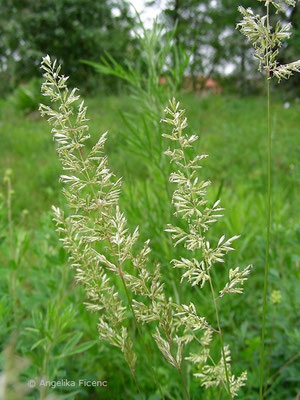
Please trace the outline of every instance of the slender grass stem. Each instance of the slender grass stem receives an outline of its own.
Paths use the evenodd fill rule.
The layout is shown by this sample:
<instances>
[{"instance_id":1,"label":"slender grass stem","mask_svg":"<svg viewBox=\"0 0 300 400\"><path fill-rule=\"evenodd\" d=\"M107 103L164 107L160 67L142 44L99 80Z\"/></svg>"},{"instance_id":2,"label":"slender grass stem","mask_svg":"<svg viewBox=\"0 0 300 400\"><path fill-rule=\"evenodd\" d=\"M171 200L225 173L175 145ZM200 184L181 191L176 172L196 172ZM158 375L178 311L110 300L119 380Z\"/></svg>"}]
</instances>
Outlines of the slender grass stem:
<instances>
[{"instance_id":1,"label":"slender grass stem","mask_svg":"<svg viewBox=\"0 0 300 400\"><path fill-rule=\"evenodd\" d=\"M190 400L190 396L184 380L182 374L182 372L180 368L177 368L178 374L179 374L182 385L184 395L187 400Z\"/></svg>"},{"instance_id":2,"label":"slender grass stem","mask_svg":"<svg viewBox=\"0 0 300 400\"><path fill-rule=\"evenodd\" d=\"M267 385L268 385L271 368L272 359L274 343L274 334L276 323L276 307L273 308L272 328L271 333L270 348L268 358L268 364L266 368L267 373L266 374L266 382L264 382L264 387L263 392L265 393L267 389Z\"/></svg>"},{"instance_id":3,"label":"slender grass stem","mask_svg":"<svg viewBox=\"0 0 300 400\"><path fill-rule=\"evenodd\" d=\"M133 379L137 388L141 399L143 398L142 393L136 378L134 372L132 372Z\"/></svg>"},{"instance_id":4,"label":"slender grass stem","mask_svg":"<svg viewBox=\"0 0 300 400\"><path fill-rule=\"evenodd\" d=\"M210 287L211 291L214 305L216 316L218 330L220 341L222 356L224 364L225 373L227 390L229 398L232 400L232 396L230 386L229 374L226 361L224 346L223 337L219 318L219 314L217 302L216 298L212 281L209 273L208 272L209 278Z\"/></svg>"},{"instance_id":5,"label":"slender grass stem","mask_svg":"<svg viewBox=\"0 0 300 400\"><path fill-rule=\"evenodd\" d=\"M265 356L265 339L266 327L267 305L268 284L269 276L269 264L270 242L271 218L271 173L272 151L271 141L270 106L270 87L269 72L267 72L266 82L267 84L267 136L268 140L267 149L267 218L266 225L267 229L266 240L266 251L265 255L264 276L263 308L262 315L262 328L261 333L260 356L260 361L259 374L260 384L259 399L263 400L264 396L263 389L264 376ZM269 12L266 14L269 15Z\"/></svg>"}]
</instances>

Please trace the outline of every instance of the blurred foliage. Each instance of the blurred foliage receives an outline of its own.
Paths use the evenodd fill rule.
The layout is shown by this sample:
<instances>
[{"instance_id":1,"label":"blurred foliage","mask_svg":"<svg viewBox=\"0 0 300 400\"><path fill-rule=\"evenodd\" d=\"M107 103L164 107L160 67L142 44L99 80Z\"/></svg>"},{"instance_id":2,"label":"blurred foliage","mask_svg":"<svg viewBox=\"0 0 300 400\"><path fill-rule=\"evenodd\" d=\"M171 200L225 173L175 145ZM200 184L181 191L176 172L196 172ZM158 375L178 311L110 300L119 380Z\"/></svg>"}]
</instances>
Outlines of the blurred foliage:
<instances>
[{"instance_id":1,"label":"blurred foliage","mask_svg":"<svg viewBox=\"0 0 300 400\"><path fill-rule=\"evenodd\" d=\"M164 27L155 20L152 29L147 30L140 20L141 33L136 32L139 55L133 62L127 61L124 66L115 59L111 53L102 58L100 63L84 61L99 73L106 76L114 76L125 83L136 105L134 113L121 113L127 132L120 133L128 149L133 153L140 156L144 161L152 166L156 163L160 170L160 164L163 157L161 152L162 146L161 128L160 121L163 115L163 109L169 98L178 91L181 86L184 74L188 64L188 57L185 51L174 45L175 30L165 31ZM169 59L173 59L173 64L168 63ZM153 131L157 132L151 135Z\"/></svg>"},{"instance_id":2,"label":"blurred foliage","mask_svg":"<svg viewBox=\"0 0 300 400\"><path fill-rule=\"evenodd\" d=\"M32 112L37 112L39 104L44 101L44 97L42 96L40 88L41 86L41 79L37 78L32 78L28 83L19 85L14 91L10 97L9 96L9 101L12 103L16 110L21 112L25 114L28 114Z\"/></svg>"},{"instance_id":3,"label":"blurred foliage","mask_svg":"<svg viewBox=\"0 0 300 400\"><path fill-rule=\"evenodd\" d=\"M176 41L176 29L165 31L164 26L155 21L152 29L147 30L140 21L141 34L137 34L137 41L140 51L140 56L133 65L129 63L124 67L109 55L98 63L88 62L98 72L106 76L115 76L125 82L135 107L130 110L120 110L122 121L122 130L119 129L120 144L128 158L133 157L139 165L140 175L145 184L137 187L130 174L126 172L129 166L125 164L125 170L123 174L129 181L128 190L124 190L124 195L131 206L131 214L140 216L151 207L152 213L147 220L146 224L151 232L156 232L155 239L159 247L158 255L162 261L162 254L166 259L169 255L168 250L169 239L165 237L161 239L159 233L164 230L166 218L172 220L173 216L169 206L170 198L169 178L170 168L169 160L163 155L164 141L162 135L164 128L160 122L163 116L163 110L168 101L181 87L183 79L189 60L185 51L182 47L174 45ZM151 201L151 205L134 201L136 197ZM151 185L149 178L156 182L155 186Z\"/></svg>"},{"instance_id":4,"label":"blurred foliage","mask_svg":"<svg viewBox=\"0 0 300 400\"><path fill-rule=\"evenodd\" d=\"M139 17L133 13L127 0L22 0L0 0L0 21L2 29L0 37L0 91L4 93L16 88L19 84L29 81L32 77L39 76L39 64L42 56L49 54L62 64L66 75L71 75L72 85L86 88L88 92L106 91L120 91L123 87L122 82L111 75L101 76L97 75L83 63L78 62L82 59L96 61L108 54L124 68L125 64L124 60L135 61L140 55L136 29ZM224 78L224 73L231 71L233 78L231 86L242 94L262 89L256 84L257 76L254 72L252 52L249 46L234 28L240 17L237 10L240 0L168 0L168 2L145 0L149 7L159 7L161 11L159 18L169 31L175 28L174 41L177 47L182 47L188 56L189 62L187 73L191 78L195 89L198 78L204 77ZM282 18L287 22L292 22L294 29L288 46L283 52L281 63L298 57L300 49L299 3L292 11L287 6ZM251 6L257 13L262 6L260 2L247 0L243 3L244 7ZM282 86L295 92L300 85L286 83ZM176 61L173 57L165 61L167 66L174 66ZM149 11L146 6L144 15Z\"/></svg>"},{"instance_id":5,"label":"blurred foliage","mask_svg":"<svg viewBox=\"0 0 300 400\"><path fill-rule=\"evenodd\" d=\"M114 1L104 0L22 0L0 0L0 21L2 30L0 38L0 70L6 79L6 88L13 88L21 82L29 80L34 76L40 76L39 66L42 56L50 53L52 58L57 58L62 65L66 74L71 76L72 81L90 88L94 83L90 78L91 72L85 65L78 63L81 57L94 59L108 50L119 61L131 57L134 49L131 31L134 21L129 12L129 5L123 0Z\"/></svg>"},{"instance_id":6,"label":"blurred foliage","mask_svg":"<svg viewBox=\"0 0 300 400\"><path fill-rule=\"evenodd\" d=\"M208 0L169 0L164 11L165 19L168 25L173 27L176 26L176 42L184 46L189 55L189 69L195 88L197 76L215 76L222 75L228 64L235 69L235 74L238 74L242 86L246 81L246 71L252 63L248 44L244 45L235 29L235 27L239 19L239 14L237 9L240 2L239 0L219 0L213 3ZM253 6L253 1L249 0L243 6ZM259 8L260 4L257 1L254 7Z\"/></svg>"}]
</instances>

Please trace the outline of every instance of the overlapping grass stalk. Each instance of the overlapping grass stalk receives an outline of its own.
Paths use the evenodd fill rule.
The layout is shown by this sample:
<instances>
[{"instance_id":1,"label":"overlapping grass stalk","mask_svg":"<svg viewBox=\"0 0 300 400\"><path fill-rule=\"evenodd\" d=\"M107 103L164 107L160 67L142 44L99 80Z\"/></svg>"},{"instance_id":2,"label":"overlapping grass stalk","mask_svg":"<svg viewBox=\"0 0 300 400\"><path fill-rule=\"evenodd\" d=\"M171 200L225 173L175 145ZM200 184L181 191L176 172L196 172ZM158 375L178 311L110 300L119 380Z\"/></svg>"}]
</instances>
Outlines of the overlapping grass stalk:
<instances>
[{"instance_id":1,"label":"overlapping grass stalk","mask_svg":"<svg viewBox=\"0 0 300 400\"><path fill-rule=\"evenodd\" d=\"M271 225L272 182L271 178L272 164L272 146L271 133L270 110L271 101L270 90L270 81L274 76L279 82L283 79L289 79L294 72L300 72L300 60L281 66L277 60L282 42L290 37L292 28L291 24L283 24L279 20L273 28L270 23L270 4L276 10L276 14L280 12L285 12L285 7L295 7L297 1L293 0L265 0L266 14L263 16L255 15L251 8L244 9L240 5L239 10L243 16L242 21L236 26L248 39L253 44L255 57L259 59L259 71L263 72L266 77L267 99L266 113L267 117L267 182L266 205L266 246L264 272L264 284L263 301L262 322L260 352L260 358L259 377L260 383L259 396L261 400L264 398L264 388L265 346L268 290L269 282L269 269L270 247Z\"/></svg>"},{"instance_id":2,"label":"overlapping grass stalk","mask_svg":"<svg viewBox=\"0 0 300 400\"><path fill-rule=\"evenodd\" d=\"M195 374L204 388L224 388L230 398L237 396L238 389L246 383L246 371L236 378L231 371L231 359L229 347L224 344L217 303L222 296L228 293L242 293L242 287L250 271L251 265L242 270L238 268L229 270L229 280L217 297L212 280L211 268L224 261L225 254L234 249L230 246L238 236L226 239L224 234L216 245L208 241L206 232L222 215L218 200L210 207L206 196L206 189L210 182L200 180L197 172L201 167L200 163L207 155L201 155L189 160L186 151L197 138L196 134L189 136L183 131L187 126L187 121L174 98L166 110L167 116L164 121L173 127L171 134L162 135L179 146L165 151L175 168L169 180L176 185L172 201L176 210L175 215L182 218L187 229L169 225L167 229L176 241L175 246L181 242L194 256L190 259L181 258L172 260L173 267L186 269L183 278L187 277L192 286L198 285L202 288L208 280L211 289L213 305L215 309L217 329L203 316L198 316L196 304L177 304L169 295L162 280L159 262L150 263L150 241L139 244L139 231L138 227L130 234L126 219L119 207L120 179L116 179L109 169L104 151L106 132L88 152L84 143L90 138L86 115L87 109L82 102L76 105L79 99L75 89L69 91L66 77L60 74L60 67L47 56L42 63L45 81L42 87L42 93L59 107L40 106L41 114L47 116L57 145L57 151L65 173L61 177L70 214L66 217L62 211L54 206L55 220L71 264L75 270L75 278L85 289L87 297L86 305L88 309L99 313L98 327L100 339L120 349L129 367L138 391L142 392L135 368L137 360L133 338L134 334L126 310L130 310L146 353L148 348L143 339L142 324L148 324L157 347L169 364L177 370L182 386L183 397L189 400L190 396L183 374L184 362L191 362L197 370ZM215 361L210 353L215 332L220 338L220 359ZM155 368L148 357L148 364L162 398L163 392L156 377ZM113 283L118 278L123 285L117 290ZM190 356L183 357L188 351Z\"/></svg>"}]
</instances>

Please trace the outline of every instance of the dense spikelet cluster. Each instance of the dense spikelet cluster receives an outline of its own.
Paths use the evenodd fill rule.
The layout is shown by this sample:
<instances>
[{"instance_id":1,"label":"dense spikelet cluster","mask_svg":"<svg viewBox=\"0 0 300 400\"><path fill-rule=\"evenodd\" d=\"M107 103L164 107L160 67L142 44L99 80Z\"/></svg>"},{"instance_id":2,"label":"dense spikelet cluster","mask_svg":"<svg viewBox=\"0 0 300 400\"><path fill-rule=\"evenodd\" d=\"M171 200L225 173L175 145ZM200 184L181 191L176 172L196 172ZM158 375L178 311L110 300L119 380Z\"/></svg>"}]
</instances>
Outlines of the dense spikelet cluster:
<instances>
[{"instance_id":1,"label":"dense spikelet cluster","mask_svg":"<svg viewBox=\"0 0 300 400\"><path fill-rule=\"evenodd\" d=\"M140 333L142 324L152 324L154 341L165 359L181 374L182 361L194 363L200 372L194 375L201 379L203 387L223 385L231 397L235 396L246 379L246 372L236 379L231 372L229 348L225 346L219 361L215 363L210 354L210 346L216 333L221 333L220 328L216 329L209 324L204 316L199 316L195 304L176 304L171 297L166 296L159 263L150 263L150 241L146 240L142 246L138 245L139 233L138 227L130 233L127 221L118 204L122 180L116 179L108 167L107 158L104 153L106 132L88 152L85 142L90 138L86 115L87 109L74 90L70 91L66 84L67 78L59 74L61 68L47 56L42 61L45 81L42 87L42 93L58 106L40 105L41 114L48 117L64 172L61 176L70 213L67 217L59 208L53 207L57 229L75 272L75 280L85 288L87 298L85 305L90 310L99 313L98 329L100 338L121 350L134 377L136 359L127 319L129 309ZM173 267L185 269L183 276L193 285L204 286L207 281L211 284L210 270L215 263L223 262L223 258L227 252L233 250L231 244L237 237L226 239L223 235L216 248L212 248L204 233L222 216L218 200L211 208L207 206L206 189L210 182L200 181L197 176L200 161L204 159L204 155L187 160L185 151L198 137L182 134L188 123L175 100L170 103L171 109L166 110L171 117L164 120L173 126L172 135L164 135L180 146L165 152L178 167L169 180L177 185L173 198L176 214L188 223L188 230L169 225L167 230L172 233L176 245L183 242L186 248L193 252L201 249L203 258L199 260L195 253L191 259L172 260ZM227 293L241 293L243 284L250 270L250 266L241 272L238 268L229 271L229 281L220 293L220 297ZM127 300L126 305L111 281L116 275L121 281ZM197 353L190 353L189 357L184 357L191 343L198 348Z\"/></svg>"},{"instance_id":2,"label":"dense spikelet cluster","mask_svg":"<svg viewBox=\"0 0 300 400\"><path fill-rule=\"evenodd\" d=\"M60 69L55 60L52 64L50 58L46 56L42 62L45 81L42 86L42 93L53 102L58 103L58 109L41 104L40 109L41 114L48 116L48 122L53 126L52 132L57 145L58 154L64 170L66 174L61 175L61 180L65 186L63 190L72 213L66 218L60 209L53 207L55 218L64 246L70 255L70 261L76 272L76 280L83 285L86 291L88 300L85 304L89 310L101 312L98 325L100 338L119 348L122 351L133 375L136 360L131 339L127 331L125 313L126 307L122 302L115 288L108 277L107 270L122 275L122 265L135 241L137 236L137 230L133 235L129 235L124 227L124 219L117 206L120 191L121 181L114 178L107 164L107 158L103 153L103 149L106 139L106 133L102 135L86 156L84 150L84 143L90 138L86 115L87 108L83 101L77 105L79 98L74 88L71 92L66 85L67 77L59 75ZM108 252L117 258L118 265L113 264L96 250L100 243L111 248Z\"/></svg>"},{"instance_id":3,"label":"dense spikelet cluster","mask_svg":"<svg viewBox=\"0 0 300 400\"><path fill-rule=\"evenodd\" d=\"M192 252L195 256L189 259L183 258L171 260L174 267L183 269L182 279L186 278L192 286L198 285L202 288L209 281L217 316L219 322L217 303L217 299L215 295L211 275L211 268L218 263L224 263L224 257L228 252L234 250L231 243L239 237L237 235L226 239L224 234L215 246L210 243L207 237L207 232L216 221L222 217L223 208L220 207L220 200L216 201L212 206L208 206L207 189L211 182L199 179L198 171L201 167L200 162L208 156L202 155L189 159L186 150L199 138L195 135L190 136L184 132L188 125L184 110L179 109L179 104L174 98L170 103L170 107L165 110L166 118L162 121L172 127L172 133L162 135L173 142L173 147L168 149L165 153L170 159L175 167L170 176L170 182L175 183L176 187L173 194L172 202L175 209L174 215L182 219L186 229L168 224L166 231L171 233L176 246L182 242L186 249ZM215 363L210 356L209 346L213 338L213 333L217 331L222 339L221 329L218 321L218 331L212 328L197 315L195 306L193 304L188 308L181 306L182 311L176 315L181 315L181 323L193 330L193 318L197 321L196 326L202 326L205 330L203 337L199 342L202 347L199 353L191 355L186 359L197 365L201 372L194 375L200 378L204 387L224 385L231 397L235 396L238 390L244 383L246 379L246 372L236 379L231 373L229 348L221 342L222 356L219 362ZM242 286L251 269L250 265L241 271L238 267L229 271L229 281L220 292L220 298L226 293L242 293ZM189 315L189 320L185 321L185 315Z\"/></svg>"},{"instance_id":4,"label":"dense spikelet cluster","mask_svg":"<svg viewBox=\"0 0 300 400\"><path fill-rule=\"evenodd\" d=\"M207 194L207 188L212 182L199 180L197 170L202 167L199 163L208 156L206 155L197 156L191 160L187 159L185 149L191 147L191 143L197 140L198 136L194 135L189 136L183 131L187 126L187 118L184 116L185 110L179 110L179 104L174 98L170 103L170 108L166 108L165 112L169 117L162 120L173 127L171 134L163 134L163 136L175 142L179 146L172 151L169 148L165 153L178 168L176 172L172 172L170 176L170 182L176 183L176 188L173 194L172 202L176 211L174 215L179 217L186 222L186 229L180 228L169 224L166 231L171 233L176 246L182 242L185 248L193 252L200 250L202 255L200 260L195 258L189 259L172 260L174 268L181 268L185 270L181 279L187 278L192 286L197 285L204 286L207 281L210 281L210 271L214 264L219 263L225 263L224 258L226 254L235 249L230 245L240 236L234 236L227 239L223 234L214 248L207 238L207 232L214 223L223 216L221 213L224 209L220 207L220 200L216 201L211 207L208 205ZM235 270L231 269L229 273L229 281L221 293L242 293L242 288L236 288L237 285L242 285L250 271L251 267L250 265L241 272L238 266Z\"/></svg>"},{"instance_id":5,"label":"dense spikelet cluster","mask_svg":"<svg viewBox=\"0 0 300 400\"><path fill-rule=\"evenodd\" d=\"M269 6L271 5L276 9L276 13L285 11L284 5L285 6L295 7L297 1L291 0L266 0L264 2L267 8L267 12L265 16L256 15L250 7L246 9L240 5L239 10L243 17L242 21L237 24L237 28L242 32L253 45L255 57L257 57L259 61L259 71L265 71L270 78L274 76L278 79L279 83L283 79L287 79L295 72L300 72L300 60L288 64L280 65L277 59L279 54L279 48L282 47L283 41L290 38L292 26L290 23L286 24L277 21L275 27L271 27L269 20Z\"/></svg>"}]
</instances>

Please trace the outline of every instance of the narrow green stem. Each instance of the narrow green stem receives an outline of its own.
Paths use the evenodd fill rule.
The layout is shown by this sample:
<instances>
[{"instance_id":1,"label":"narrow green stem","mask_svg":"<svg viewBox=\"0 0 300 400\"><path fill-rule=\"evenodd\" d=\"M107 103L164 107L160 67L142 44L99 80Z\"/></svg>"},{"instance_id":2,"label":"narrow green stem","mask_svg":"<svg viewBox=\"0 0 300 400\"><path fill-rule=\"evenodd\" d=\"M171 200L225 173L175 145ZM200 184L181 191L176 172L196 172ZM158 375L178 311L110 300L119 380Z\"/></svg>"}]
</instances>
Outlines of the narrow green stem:
<instances>
[{"instance_id":1,"label":"narrow green stem","mask_svg":"<svg viewBox=\"0 0 300 400\"><path fill-rule=\"evenodd\" d=\"M220 385L218 396L218 400L221 400L222 398L222 388Z\"/></svg>"},{"instance_id":2,"label":"narrow green stem","mask_svg":"<svg viewBox=\"0 0 300 400\"><path fill-rule=\"evenodd\" d=\"M143 398L142 395L142 393L136 378L134 372L132 372L132 376L134 381L139 393L141 399Z\"/></svg>"},{"instance_id":3,"label":"narrow green stem","mask_svg":"<svg viewBox=\"0 0 300 400\"><path fill-rule=\"evenodd\" d=\"M266 376L266 382L264 382L264 388L263 392L265 393L266 392L270 374L272 362L273 349L274 345L274 334L276 322L276 306L273 306L273 311L272 326L271 335L270 348L268 358L268 364L266 370L267 371Z\"/></svg>"},{"instance_id":4,"label":"narrow green stem","mask_svg":"<svg viewBox=\"0 0 300 400\"><path fill-rule=\"evenodd\" d=\"M224 346L223 337L219 318L219 314L217 302L214 290L213 284L211 278L210 273L208 273L211 292L212 293L213 301L215 309L217 323L219 336L220 340L221 349L224 366L226 379L226 383L228 395L231 400L232 400L232 396L230 386L229 374L226 361Z\"/></svg>"},{"instance_id":5,"label":"narrow green stem","mask_svg":"<svg viewBox=\"0 0 300 400\"><path fill-rule=\"evenodd\" d=\"M259 370L260 384L259 400L263 400L264 396L263 389L264 376L265 356L265 338L266 326L267 304L268 283L269 275L269 263L270 241L271 217L271 164L272 156L271 137L270 114L270 85L269 74L267 71L267 78L266 76L267 86L267 135L268 139L267 152L267 219L266 223L267 225L266 248L265 258L264 273L264 285L263 300L262 323L261 337L260 352L260 366Z\"/></svg>"},{"instance_id":6,"label":"narrow green stem","mask_svg":"<svg viewBox=\"0 0 300 400\"><path fill-rule=\"evenodd\" d=\"M182 374L180 367L178 368L176 368L180 377L180 378L182 385L184 395L187 400L190 400L190 396L188 391L184 380Z\"/></svg>"},{"instance_id":7,"label":"narrow green stem","mask_svg":"<svg viewBox=\"0 0 300 400\"><path fill-rule=\"evenodd\" d=\"M42 369L41 373L42 379L47 379L49 378L48 373L48 368L50 360L50 355L52 350L52 346L50 345L48 345L46 350L44 354L43 360ZM45 400L47 396L48 388L46 385L40 385L40 400Z\"/></svg>"}]
</instances>

